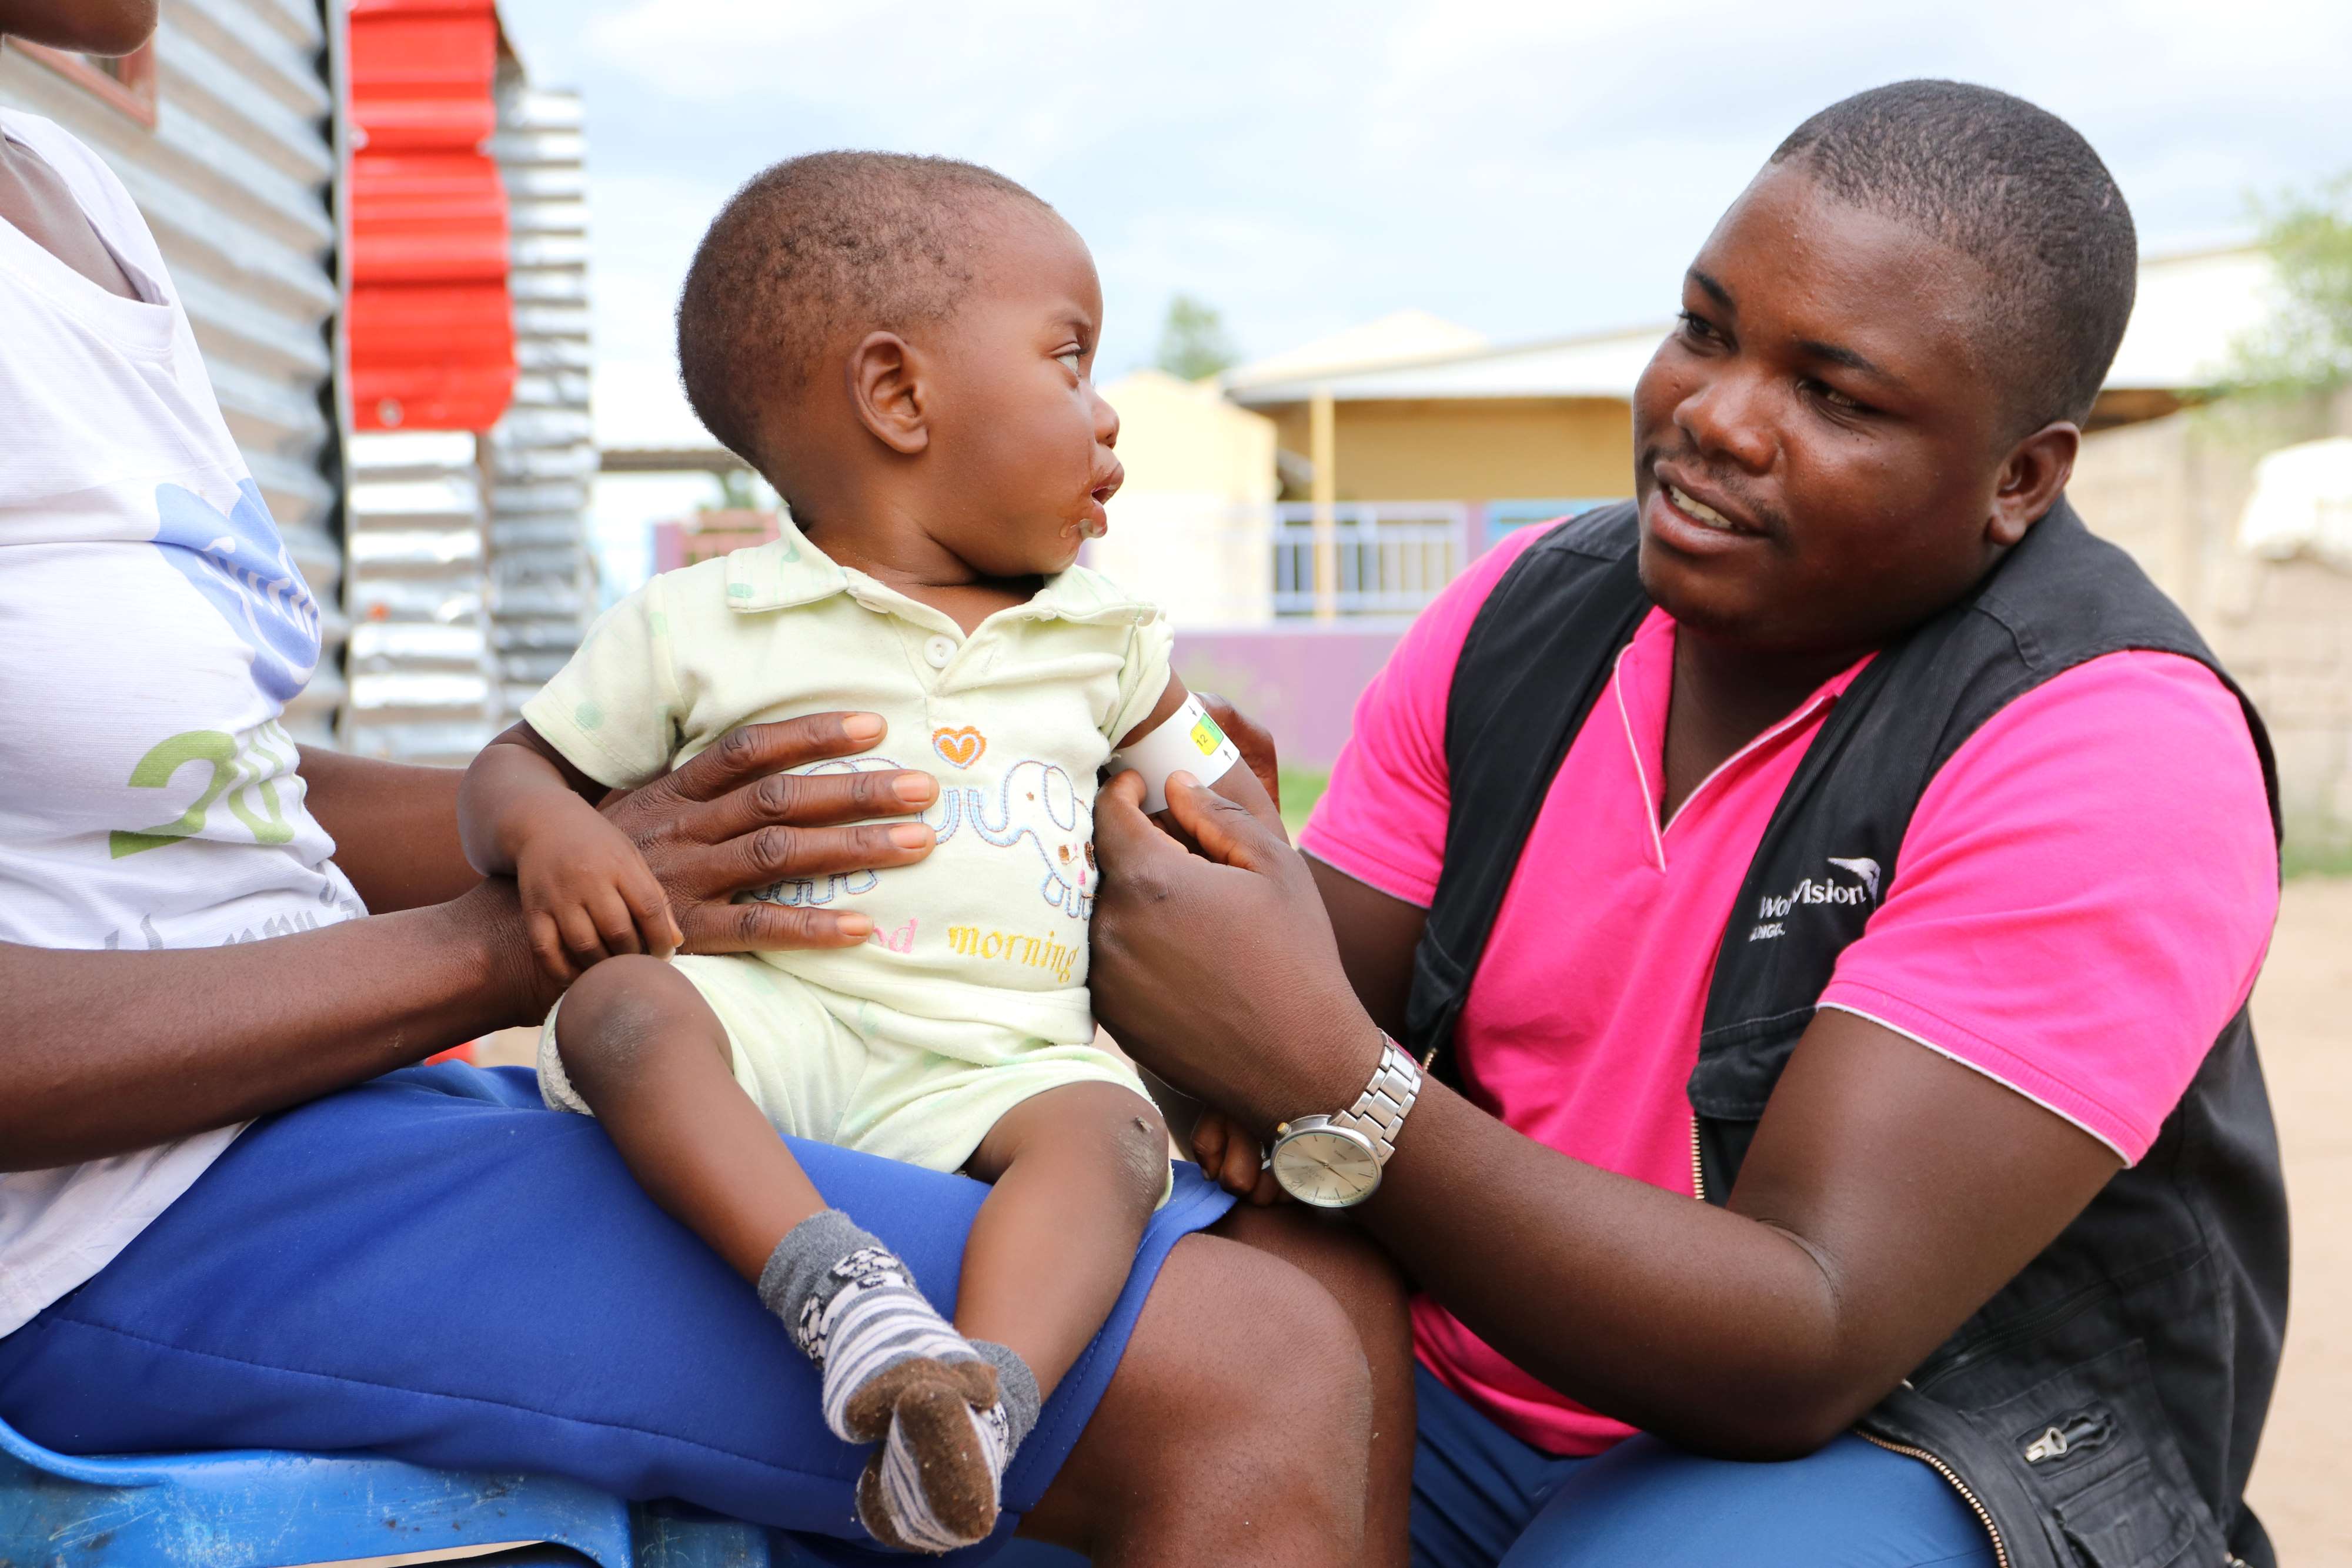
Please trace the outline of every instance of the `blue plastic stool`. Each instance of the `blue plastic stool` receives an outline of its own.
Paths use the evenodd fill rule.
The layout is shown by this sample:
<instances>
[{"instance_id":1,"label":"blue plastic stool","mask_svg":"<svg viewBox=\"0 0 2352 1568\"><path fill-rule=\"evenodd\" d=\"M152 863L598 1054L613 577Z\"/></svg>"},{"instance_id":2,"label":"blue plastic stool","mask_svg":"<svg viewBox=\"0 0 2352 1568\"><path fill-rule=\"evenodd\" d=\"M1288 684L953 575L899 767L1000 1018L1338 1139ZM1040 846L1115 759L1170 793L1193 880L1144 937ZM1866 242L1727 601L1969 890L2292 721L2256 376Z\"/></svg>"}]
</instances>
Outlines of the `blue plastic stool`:
<instances>
[{"instance_id":1,"label":"blue plastic stool","mask_svg":"<svg viewBox=\"0 0 2352 1568\"><path fill-rule=\"evenodd\" d=\"M778 1532L669 1504L634 1505L557 1477L432 1470L383 1458L248 1451L94 1458L68 1457L45 1449L0 1422L0 1563L12 1568L265 1568L514 1542L542 1543L478 1561L522 1568L579 1567L582 1557L607 1568L782 1568L812 1561Z\"/></svg>"},{"instance_id":2,"label":"blue plastic stool","mask_svg":"<svg viewBox=\"0 0 2352 1568\"><path fill-rule=\"evenodd\" d=\"M559 1476L434 1470L383 1458L247 1450L177 1455L79 1458L45 1449L0 1421L0 1568L272 1568L515 1542L531 1544L469 1561L468 1568L581 1568L582 1558L605 1568L819 1568L787 1535L677 1503L631 1504ZM1037 1542L1013 1541L994 1555L989 1568L1084 1568L1084 1559Z\"/></svg>"}]
</instances>

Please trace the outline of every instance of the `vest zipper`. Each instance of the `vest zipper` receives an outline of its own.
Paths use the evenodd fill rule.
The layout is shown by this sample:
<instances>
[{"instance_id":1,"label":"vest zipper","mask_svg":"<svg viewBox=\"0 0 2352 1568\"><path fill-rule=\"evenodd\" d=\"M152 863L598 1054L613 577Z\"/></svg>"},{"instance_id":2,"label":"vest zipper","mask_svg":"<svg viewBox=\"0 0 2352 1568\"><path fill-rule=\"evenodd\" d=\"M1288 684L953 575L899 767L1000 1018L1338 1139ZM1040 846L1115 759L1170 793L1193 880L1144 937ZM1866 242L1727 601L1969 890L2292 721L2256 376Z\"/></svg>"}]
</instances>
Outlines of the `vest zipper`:
<instances>
[{"instance_id":1,"label":"vest zipper","mask_svg":"<svg viewBox=\"0 0 2352 1568\"><path fill-rule=\"evenodd\" d=\"M1974 1513L1988 1534L1995 1554L1997 1568L2011 1568L2011 1560L2005 1543L1992 1517L1977 1495L1947 1463L1935 1455L1919 1448L1890 1441L1857 1428L1856 1435L1877 1447L1926 1463L1949 1483Z\"/></svg>"},{"instance_id":2,"label":"vest zipper","mask_svg":"<svg viewBox=\"0 0 2352 1568\"><path fill-rule=\"evenodd\" d=\"M1706 1197L1700 1138L1700 1129L1697 1115L1694 1113L1691 1120L1691 1166L1694 1181L1694 1196L1703 1203Z\"/></svg>"},{"instance_id":3,"label":"vest zipper","mask_svg":"<svg viewBox=\"0 0 2352 1568\"><path fill-rule=\"evenodd\" d=\"M2103 1446L2113 1434L2113 1423L2102 1411L2079 1412L2053 1424L2025 1446L2021 1455L2028 1465L2040 1465L2074 1452Z\"/></svg>"}]
</instances>

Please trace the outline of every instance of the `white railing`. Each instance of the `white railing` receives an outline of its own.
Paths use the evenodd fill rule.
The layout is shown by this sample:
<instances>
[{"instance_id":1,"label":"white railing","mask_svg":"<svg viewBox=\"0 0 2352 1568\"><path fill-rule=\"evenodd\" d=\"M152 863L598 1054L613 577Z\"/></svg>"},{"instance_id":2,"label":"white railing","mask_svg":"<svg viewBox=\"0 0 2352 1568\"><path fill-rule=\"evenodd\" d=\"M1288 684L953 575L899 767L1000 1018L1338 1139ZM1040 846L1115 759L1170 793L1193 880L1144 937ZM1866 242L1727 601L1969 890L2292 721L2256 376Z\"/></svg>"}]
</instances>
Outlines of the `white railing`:
<instances>
[{"instance_id":1,"label":"white railing","mask_svg":"<svg viewBox=\"0 0 2352 1568\"><path fill-rule=\"evenodd\" d=\"M1336 614L1410 614L1424 607L1466 562L1470 512L1464 502L1340 502L1333 507L1335 586L1329 610ZM1316 567L1315 507L1311 503L1287 502L1276 506L1273 555L1276 612L1278 616L1312 615L1319 612Z\"/></svg>"}]
</instances>

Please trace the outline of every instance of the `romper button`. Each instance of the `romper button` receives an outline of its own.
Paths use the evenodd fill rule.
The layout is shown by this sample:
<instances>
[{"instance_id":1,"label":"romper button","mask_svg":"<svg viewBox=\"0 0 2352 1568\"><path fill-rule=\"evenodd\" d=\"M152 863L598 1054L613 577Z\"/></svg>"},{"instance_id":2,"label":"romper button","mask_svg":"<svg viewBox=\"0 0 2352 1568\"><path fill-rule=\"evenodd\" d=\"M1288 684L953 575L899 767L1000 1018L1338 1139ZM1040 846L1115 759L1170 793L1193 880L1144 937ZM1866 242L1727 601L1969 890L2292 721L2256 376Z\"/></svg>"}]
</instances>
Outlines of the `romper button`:
<instances>
[{"instance_id":1,"label":"romper button","mask_svg":"<svg viewBox=\"0 0 2352 1568\"><path fill-rule=\"evenodd\" d=\"M957 650L952 640L942 634L931 636L924 644L924 653L929 662L934 668L944 669L951 661Z\"/></svg>"}]
</instances>

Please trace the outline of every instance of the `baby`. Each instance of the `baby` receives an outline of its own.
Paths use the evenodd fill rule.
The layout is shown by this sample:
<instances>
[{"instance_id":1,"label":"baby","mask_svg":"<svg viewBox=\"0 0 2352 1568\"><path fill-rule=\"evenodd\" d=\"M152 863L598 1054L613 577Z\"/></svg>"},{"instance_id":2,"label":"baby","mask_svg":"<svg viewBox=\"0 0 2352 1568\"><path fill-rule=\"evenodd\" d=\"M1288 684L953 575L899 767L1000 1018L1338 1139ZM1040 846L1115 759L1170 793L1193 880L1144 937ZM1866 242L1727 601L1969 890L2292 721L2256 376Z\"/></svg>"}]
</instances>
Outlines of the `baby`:
<instances>
[{"instance_id":1,"label":"baby","mask_svg":"<svg viewBox=\"0 0 2352 1568\"><path fill-rule=\"evenodd\" d=\"M1120 1292L1144 1225L1171 1186L1165 1129L1133 1068L1097 1045L1086 981L1096 780L1122 744L1178 745L1194 773L1261 810L1265 793L1171 672L1165 617L1075 560L1120 482L1116 417L1089 380L1103 308L1087 247L1043 201L987 170L942 159L829 152L778 164L739 192L700 243L677 314L685 388L709 430L772 480L791 507L778 541L659 577L602 618L576 656L470 768L461 800L467 852L482 873L515 874L541 960L572 985L541 1031L541 1079L551 1104L597 1115L646 1190L742 1272L822 1372L824 1420L845 1441L882 1440L856 1489L860 1520L885 1544L937 1552L990 1533L1008 1460ZM924 818L889 830L929 856L906 868L809 876L765 890L773 903L847 910L855 946L665 960L679 934L647 867L589 802L647 781L743 725L844 708L852 736L887 748L818 769L928 768L899 782ZM953 1326L936 1314L887 1248L824 1203L777 1130L992 1182L969 1239Z\"/></svg>"}]
</instances>

